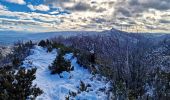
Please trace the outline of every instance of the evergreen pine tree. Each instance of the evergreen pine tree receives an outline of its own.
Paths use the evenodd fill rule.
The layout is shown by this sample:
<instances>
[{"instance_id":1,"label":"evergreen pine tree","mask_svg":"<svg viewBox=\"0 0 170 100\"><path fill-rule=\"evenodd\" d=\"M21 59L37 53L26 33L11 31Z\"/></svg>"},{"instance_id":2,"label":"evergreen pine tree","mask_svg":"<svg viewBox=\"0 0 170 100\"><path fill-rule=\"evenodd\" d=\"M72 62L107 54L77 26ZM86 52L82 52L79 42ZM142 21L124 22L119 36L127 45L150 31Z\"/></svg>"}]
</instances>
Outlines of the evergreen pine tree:
<instances>
[{"instance_id":1,"label":"evergreen pine tree","mask_svg":"<svg viewBox=\"0 0 170 100\"><path fill-rule=\"evenodd\" d=\"M38 45L38 46L45 47L46 45L46 41L42 40L41 40Z\"/></svg>"},{"instance_id":2,"label":"evergreen pine tree","mask_svg":"<svg viewBox=\"0 0 170 100\"><path fill-rule=\"evenodd\" d=\"M59 54L53 63L52 66L49 66L49 69L52 71L51 74L55 74L55 73L59 74L63 72L63 71L67 71L68 72L74 69L72 68L70 62L66 61L63 56L62 54Z\"/></svg>"},{"instance_id":3,"label":"evergreen pine tree","mask_svg":"<svg viewBox=\"0 0 170 100\"><path fill-rule=\"evenodd\" d=\"M42 93L42 91L40 89L35 86L32 86L32 81L35 79L35 75L36 69L27 70L23 68L19 68L18 71L12 69L13 66L7 66L5 67L1 67L0 70L0 100L19 100L32 99L36 99L34 98Z\"/></svg>"}]
</instances>

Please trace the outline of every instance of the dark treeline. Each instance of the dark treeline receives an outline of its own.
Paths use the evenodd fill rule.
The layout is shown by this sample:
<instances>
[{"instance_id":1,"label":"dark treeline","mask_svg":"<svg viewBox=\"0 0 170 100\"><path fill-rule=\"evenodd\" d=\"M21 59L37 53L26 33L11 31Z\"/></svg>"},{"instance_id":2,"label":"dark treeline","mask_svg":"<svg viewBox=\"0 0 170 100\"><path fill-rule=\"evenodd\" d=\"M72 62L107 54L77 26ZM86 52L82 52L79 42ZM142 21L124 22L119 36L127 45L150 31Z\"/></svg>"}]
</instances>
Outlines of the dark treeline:
<instances>
[{"instance_id":1,"label":"dark treeline","mask_svg":"<svg viewBox=\"0 0 170 100\"><path fill-rule=\"evenodd\" d=\"M39 95L43 92L42 91L34 85L33 87L32 82L36 77L35 76L36 69L29 69L29 70L22 67L22 62L30 53L30 49L33 48L34 44L33 45L32 41L31 41L24 43L20 42L16 43L11 49L12 49L12 52L6 55L5 57L1 55L0 62L0 100L19 100L34 99Z\"/></svg>"},{"instance_id":2,"label":"dark treeline","mask_svg":"<svg viewBox=\"0 0 170 100\"><path fill-rule=\"evenodd\" d=\"M112 94L112 99L116 99L123 100L127 99L134 100L138 99L147 100L168 100L170 97L170 73L169 69L170 65L170 38L165 38L158 42L152 40L141 35L135 34L115 34L111 33L111 34L102 35L84 36L76 36L67 38L59 37L51 39L52 43L62 44L70 48L74 48L77 56L78 60L83 65L87 67L93 72L98 73L105 76L112 81L112 87L113 85ZM95 64L90 60L88 56L90 55L91 51L93 51L95 56Z\"/></svg>"}]
</instances>

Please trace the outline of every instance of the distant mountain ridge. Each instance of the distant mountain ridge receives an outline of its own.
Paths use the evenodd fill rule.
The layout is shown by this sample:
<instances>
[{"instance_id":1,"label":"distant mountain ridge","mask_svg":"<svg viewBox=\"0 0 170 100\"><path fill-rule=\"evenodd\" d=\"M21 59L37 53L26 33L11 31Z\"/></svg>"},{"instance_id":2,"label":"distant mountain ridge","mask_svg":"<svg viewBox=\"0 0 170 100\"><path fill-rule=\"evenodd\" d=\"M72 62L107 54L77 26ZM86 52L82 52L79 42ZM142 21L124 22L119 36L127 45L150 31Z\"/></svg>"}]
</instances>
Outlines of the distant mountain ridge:
<instances>
[{"instance_id":1,"label":"distant mountain ridge","mask_svg":"<svg viewBox=\"0 0 170 100\"><path fill-rule=\"evenodd\" d=\"M14 42L21 41L26 41L30 40L37 41L44 39L51 38L57 36L62 36L66 37L70 36L74 36L78 34L95 34L98 32L86 31L69 31L55 32L51 32L35 33L28 33L24 32L8 31L0 31L0 45L10 45L14 43Z\"/></svg>"},{"instance_id":2,"label":"distant mountain ridge","mask_svg":"<svg viewBox=\"0 0 170 100\"><path fill-rule=\"evenodd\" d=\"M14 42L21 41L27 41L29 40L38 41L42 39L45 39L57 36L63 36L65 37L79 35L92 35L97 34L106 35L106 34L111 36L118 37L124 39L125 39L129 38L130 40L142 38L152 39L154 41L160 41L164 39L164 38L168 38L169 37L170 39L170 34L156 33L133 33L121 31L114 28L110 29L112 30L101 31L103 32L91 31L65 31L51 32L33 33L25 32L9 31L0 31L0 45L10 45L14 43Z\"/></svg>"}]
</instances>

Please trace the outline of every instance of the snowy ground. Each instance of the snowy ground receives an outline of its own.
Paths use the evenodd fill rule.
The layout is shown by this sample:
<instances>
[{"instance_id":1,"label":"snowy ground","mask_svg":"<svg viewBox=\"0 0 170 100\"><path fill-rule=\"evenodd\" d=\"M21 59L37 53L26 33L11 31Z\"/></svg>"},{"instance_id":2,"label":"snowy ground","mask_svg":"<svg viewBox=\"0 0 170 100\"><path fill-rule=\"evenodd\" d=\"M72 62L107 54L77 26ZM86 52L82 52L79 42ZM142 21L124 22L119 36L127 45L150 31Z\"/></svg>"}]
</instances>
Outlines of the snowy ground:
<instances>
[{"instance_id":1,"label":"snowy ground","mask_svg":"<svg viewBox=\"0 0 170 100\"><path fill-rule=\"evenodd\" d=\"M0 52L2 55L4 57L12 52L11 50L12 46L1 46L0 44Z\"/></svg>"},{"instance_id":2,"label":"snowy ground","mask_svg":"<svg viewBox=\"0 0 170 100\"><path fill-rule=\"evenodd\" d=\"M64 56L65 59L70 61L72 66L74 67L74 70L68 73L69 72L64 72L60 74L60 77L58 74L54 75L51 75L49 70L48 67L55 59L57 55L57 50L53 50L52 52L48 53L47 54L46 49L43 48L36 45L34 49L32 49L32 54L26 58L23 64L24 67L29 68L36 67L37 69L36 74L36 78L33 82L33 84L37 84L38 87L43 90L44 93L36 98L38 100L65 100L65 96L66 98L69 94L69 92L73 92L77 94L75 97L69 97L78 100L107 100L108 98L107 94L106 96L106 91L108 90L109 86L109 82L106 82L105 78L103 76L102 78L97 76L95 76L89 73L87 69L85 69L77 64L77 60L73 56L71 53ZM80 91L79 93L80 81L83 81L86 85L88 84L89 86L86 91ZM61 77L62 75L62 79Z\"/></svg>"}]
</instances>

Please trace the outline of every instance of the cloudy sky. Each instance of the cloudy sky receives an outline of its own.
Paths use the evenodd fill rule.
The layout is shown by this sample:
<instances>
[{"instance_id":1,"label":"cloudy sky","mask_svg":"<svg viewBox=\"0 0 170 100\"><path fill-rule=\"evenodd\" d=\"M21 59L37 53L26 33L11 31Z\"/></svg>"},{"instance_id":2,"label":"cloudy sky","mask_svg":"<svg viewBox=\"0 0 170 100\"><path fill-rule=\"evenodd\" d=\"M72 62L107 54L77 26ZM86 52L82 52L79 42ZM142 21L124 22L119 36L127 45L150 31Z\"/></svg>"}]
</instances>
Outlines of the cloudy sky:
<instances>
[{"instance_id":1,"label":"cloudy sky","mask_svg":"<svg viewBox=\"0 0 170 100\"><path fill-rule=\"evenodd\" d=\"M114 28L121 29L125 31L153 32L163 32L170 33L170 0L0 0L0 30L9 30L31 32L40 32L63 31L97 31L108 30L114 27Z\"/></svg>"}]
</instances>

